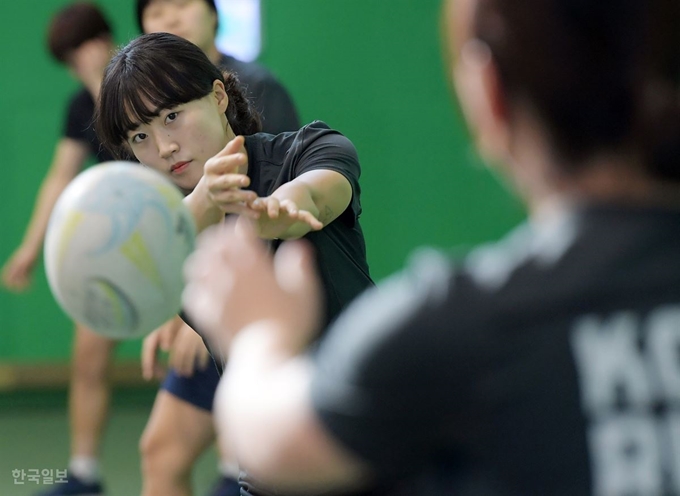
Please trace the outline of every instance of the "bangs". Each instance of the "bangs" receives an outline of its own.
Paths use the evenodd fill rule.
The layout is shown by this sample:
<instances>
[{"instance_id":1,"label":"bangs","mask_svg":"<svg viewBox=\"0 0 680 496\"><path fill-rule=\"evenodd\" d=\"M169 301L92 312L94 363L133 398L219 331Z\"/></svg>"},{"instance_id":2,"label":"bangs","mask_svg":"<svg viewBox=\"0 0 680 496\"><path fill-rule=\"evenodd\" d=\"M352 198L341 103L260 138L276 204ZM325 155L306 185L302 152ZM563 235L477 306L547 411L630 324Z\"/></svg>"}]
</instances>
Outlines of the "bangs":
<instances>
[{"instance_id":1,"label":"bangs","mask_svg":"<svg viewBox=\"0 0 680 496\"><path fill-rule=\"evenodd\" d=\"M197 55L204 56L203 52L194 45L185 42L180 46L183 50L158 44L154 47L137 47L134 40L113 58L106 71L102 85L96 119L100 141L115 154L119 156L124 154L128 132L143 124L147 124L162 111L206 96L212 91L213 83L216 79L224 81L220 71L211 63L196 65Z\"/></svg>"},{"instance_id":2,"label":"bangs","mask_svg":"<svg viewBox=\"0 0 680 496\"><path fill-rule=\"evenodd\" d=\"M121 76L117 78L117 87L110 95L110 102L102 102L102 111L108 114L106 120L110 121L112 137L116 138L118 142L125 141L128 132L143 124L147 124L162 111L203 97L210 93L213 84L202 85L194 79L188 78L169 61L157 61L154 65L153 70L147 67L135 67L134 61L128 59Z\"/></svg>"}]
</instances>

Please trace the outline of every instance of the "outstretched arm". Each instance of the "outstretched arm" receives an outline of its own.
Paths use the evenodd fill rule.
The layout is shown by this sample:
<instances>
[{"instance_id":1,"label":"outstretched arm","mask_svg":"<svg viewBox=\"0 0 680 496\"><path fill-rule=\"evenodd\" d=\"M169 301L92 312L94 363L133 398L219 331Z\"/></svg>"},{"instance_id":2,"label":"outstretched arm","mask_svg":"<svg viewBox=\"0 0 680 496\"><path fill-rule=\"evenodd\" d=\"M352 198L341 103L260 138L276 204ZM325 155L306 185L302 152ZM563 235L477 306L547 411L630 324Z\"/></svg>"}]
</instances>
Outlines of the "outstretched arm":
<instances>
[{"instance_id":1,"label":"outstretched arm","mask_svg":"<svg viewBox=\"0 0 680 496\"><path fill-rule=\"evenodd\" d=\"M13 290L19 291L24 289L28 286L33 267L40 253L51 212L57 200L66 187L81 170L89 153L87 145L79 141L69 138L63 138L57 144L49 170L43 181L35 203L33 212L21 244L4 266L2 276L5 286Z\"/></svg>"},{"instance_id":2,"label":"outstretched arm","mask_svg":"<svg viewBox=\"0 0 680 496\"><path fill-rule=\"evenodd\" d=\"M268 197L259 198L252 203L252 208L261 214L255 222L255 228L259 237L266 239L299 239L312 230L320 230L338 217L349 205L352 195L352 188L345 176L333 170L317 169L305 173L280 187Z\"/></svg>"}]
</instances>

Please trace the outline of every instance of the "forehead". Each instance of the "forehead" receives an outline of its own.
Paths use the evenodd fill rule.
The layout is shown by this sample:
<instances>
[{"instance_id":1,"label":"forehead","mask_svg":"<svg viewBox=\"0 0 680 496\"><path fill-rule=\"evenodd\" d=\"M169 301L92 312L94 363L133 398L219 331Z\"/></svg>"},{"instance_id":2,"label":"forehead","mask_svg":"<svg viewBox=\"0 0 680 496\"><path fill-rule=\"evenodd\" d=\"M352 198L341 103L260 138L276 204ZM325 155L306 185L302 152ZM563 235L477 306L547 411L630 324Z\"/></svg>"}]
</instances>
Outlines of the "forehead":
<instances>
[{"instance_id":1,"label":"forehead","mask_svg":"<svg viewBox=\"0 0 680 496\"><path fill-rule=\"evenodd\" d=\"M135 130L144 124L147 124L159 115L162 109L154 105L147 97L140 95L135 95L135 97L125 99L123 103L123 111L126 123L125 130L127 132Z\"/></svg>"},{"instance_id":2,"label":"forehead","mask_svg":"<svg viewBox=\"0 0 680 496\"><path fill-rule=\"evenodd\" d=\"M187 5L191 3L203 2L203 0L150 0L147 4L144 10L144 13L151 9L159 9L165 6L182 6Z\"/></svg>"}]
</instances>

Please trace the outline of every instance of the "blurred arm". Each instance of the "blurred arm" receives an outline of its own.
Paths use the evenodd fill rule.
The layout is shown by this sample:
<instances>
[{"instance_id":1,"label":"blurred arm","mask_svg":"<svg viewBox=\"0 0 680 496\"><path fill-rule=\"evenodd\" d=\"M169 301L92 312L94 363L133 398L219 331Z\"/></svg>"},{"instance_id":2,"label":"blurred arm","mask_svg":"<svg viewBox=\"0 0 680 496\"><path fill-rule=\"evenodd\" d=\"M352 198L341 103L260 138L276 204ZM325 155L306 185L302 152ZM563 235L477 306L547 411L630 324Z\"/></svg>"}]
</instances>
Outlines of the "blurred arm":
<instances>
[{"instance_id":1,"label":"blurred arm","mask_svg":"<svg viewBox=\"0 0 680 496\"><path fill-rule=\"evenodd\" d=\"M364 485L370 476L367 466L333 439L316 416L312 403L310 385L313 372L312 363L302 356L292 357L286 344L282 339L282 331L270 321L257 323L235 337L231 347L227 370L218 390L215 405L217 427L229 433L241 466L259 483L284 491L320 491L331 488L348 489Z\"/></svg>"},{"instance_id":2,"label":"blurred arm","mask_svg":"<svg viewBox=\"0 0 680 496\"><path fill-rule=\"evenodd\" d=\"M33 212L22 242L23 247L34 252L36 257L40 251L51 212L57 200L66 187L81 170L89 154L88 148L86 144L70 138L62 138L57 144L49 170L43 181L35 203Z\"/></svg>"}]
</instances>

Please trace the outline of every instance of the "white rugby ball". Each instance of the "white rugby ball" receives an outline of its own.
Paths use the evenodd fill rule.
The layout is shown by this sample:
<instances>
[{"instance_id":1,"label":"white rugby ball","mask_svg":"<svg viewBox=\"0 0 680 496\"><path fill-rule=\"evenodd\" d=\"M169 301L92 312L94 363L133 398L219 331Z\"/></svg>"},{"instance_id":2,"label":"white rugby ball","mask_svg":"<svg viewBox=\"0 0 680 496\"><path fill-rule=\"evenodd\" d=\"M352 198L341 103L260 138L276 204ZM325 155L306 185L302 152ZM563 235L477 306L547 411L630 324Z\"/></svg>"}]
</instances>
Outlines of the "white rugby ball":
<instances>
[{"instance_id":1,"label":"white rugby ball","mask_svg":"<svg viewBox=\"0 0 680 496\"><path fill-rule=\"evenodd\" d=\"M170 181L158 173L139 164L128 162L106 162L92 167L79 174L68 186L58 200L51 215L46 235L44 251L46 271L51 291L62 308L72 319L103 335L117 339L129 339L143 336L173 317L181 309L181 294L184 286L182 269L185 259L194 249L196 232L193 217L183 203L183 195Z\"/></svg>"}]
</instances>

